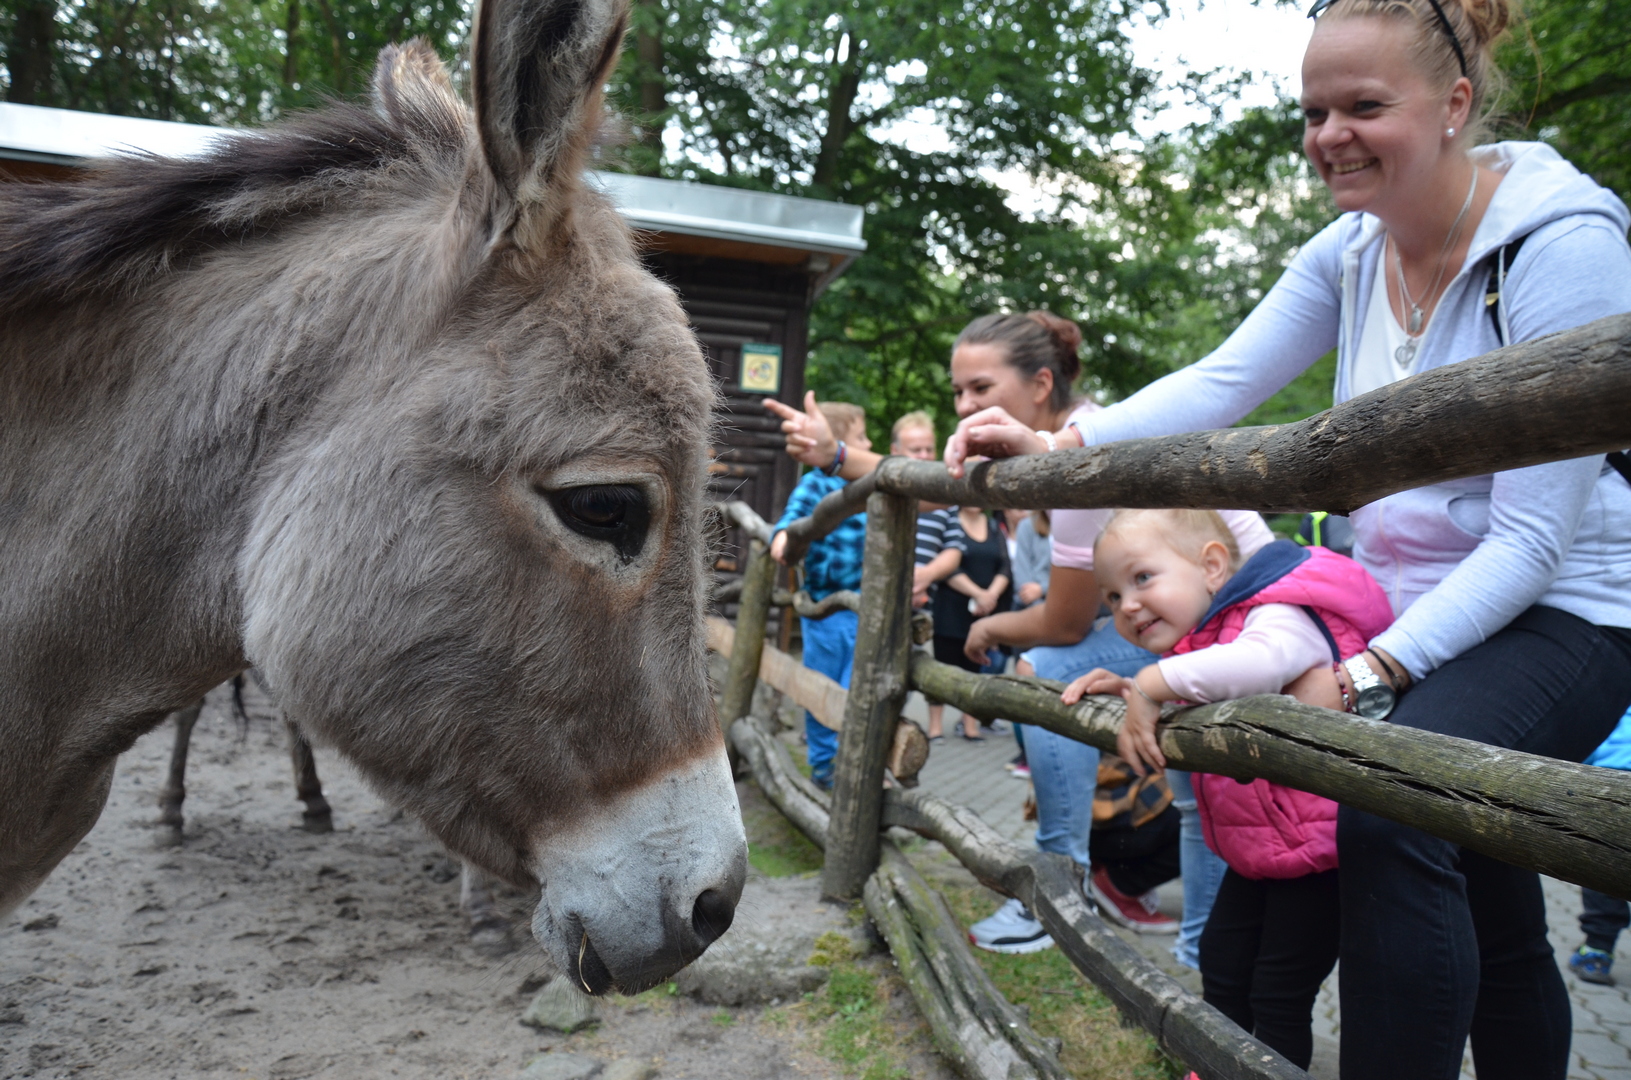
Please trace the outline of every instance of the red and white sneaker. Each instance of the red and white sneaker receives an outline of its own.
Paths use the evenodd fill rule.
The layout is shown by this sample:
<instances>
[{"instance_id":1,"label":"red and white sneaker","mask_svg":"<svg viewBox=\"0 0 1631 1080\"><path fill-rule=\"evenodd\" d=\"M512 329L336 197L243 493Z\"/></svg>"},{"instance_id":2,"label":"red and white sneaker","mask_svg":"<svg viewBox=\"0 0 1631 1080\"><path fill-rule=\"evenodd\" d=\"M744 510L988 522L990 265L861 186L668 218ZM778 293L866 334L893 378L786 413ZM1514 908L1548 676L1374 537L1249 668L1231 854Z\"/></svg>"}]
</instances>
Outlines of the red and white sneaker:
<instances>
[{"instance_id":1,"label":"red and white sneaker","mask_svg":"<svg viewBox=\"0 0 1631 1080\"><path fill-rule=\"evenodd\" d=\"M1151 934L1177 934L1180 923L1158 911L1156 891L1152 890L1140 896L1134 897L1121 892L1111 883L1107 871L1101 867L1094 867L1089 877L1089 886L1092 898L1097 901L1101 916L1138 933Z\"/></svg>"}]
</instances>

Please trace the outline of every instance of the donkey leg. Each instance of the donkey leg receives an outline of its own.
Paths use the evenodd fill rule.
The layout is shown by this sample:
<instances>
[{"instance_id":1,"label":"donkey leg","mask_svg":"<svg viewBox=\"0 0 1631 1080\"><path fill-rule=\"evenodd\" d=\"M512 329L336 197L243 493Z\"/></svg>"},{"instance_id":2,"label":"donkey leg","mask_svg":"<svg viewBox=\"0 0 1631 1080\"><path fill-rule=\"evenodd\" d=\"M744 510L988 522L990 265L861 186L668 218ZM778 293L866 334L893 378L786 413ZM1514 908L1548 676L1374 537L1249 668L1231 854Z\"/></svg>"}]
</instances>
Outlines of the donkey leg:
<instances>
[{"instance_id":1,"label":"donkey leg","mask_svg":"<svg viewBox=\"0 0 1631 1080\"><path fill-rule=\"evenodd\" d=\"M182 805L185 798L185 772L192 732L200 715L203 701L173 712L176 728L168 776L158 800L161 813L157 823L161 830L156 842L159 847L179 846L183 839L183 822Z\"/></svg>"},{"instance_id":2,"label":"donkey leg","mask_svg":"<svg viewBox=\"0 0 1631 1080\"><path fill-rule=\"evenodd\" d=\"M514 950L515 946L510 934L510 924L499 911L493 897L490 881L482 871L465 862L462 866L460 902L461 910L467 918L471 942L478 952L491 957L503 956Z\"/></svg>"},{"instance_id":3,"label":"donkey leg","mask_svg":"<svg viewBox=\"0 0 1631 1080\"><path fill-rule=\"evenodd\" d=\"M331 808L323 794L311 746L294 724L286 721L290 739L290 753L298 796L305 804L303 815L303 826L306 831L314 833L328 833L333 831Z\"/></svg>"}]
</instances>

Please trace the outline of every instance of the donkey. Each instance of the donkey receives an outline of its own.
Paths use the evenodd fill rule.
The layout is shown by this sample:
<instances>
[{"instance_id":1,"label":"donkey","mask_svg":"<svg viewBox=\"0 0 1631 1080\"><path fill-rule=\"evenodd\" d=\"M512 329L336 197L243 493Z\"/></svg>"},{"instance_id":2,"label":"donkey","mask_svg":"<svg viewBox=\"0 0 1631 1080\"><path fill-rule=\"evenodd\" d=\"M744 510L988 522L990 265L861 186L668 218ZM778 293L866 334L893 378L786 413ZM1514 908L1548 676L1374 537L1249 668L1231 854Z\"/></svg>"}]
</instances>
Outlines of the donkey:
<instances>
[{"instance_id":1,"label":"donkey","mask_svg":"<svg viewBox=\"0 0 1631 1080\"><path fill-rule=\"evenodd\" d=\"M716 391L676 296L642 267L625 224L582 177L602 121L601 86L617 58L627 22L626 0L482 0L473 34L468 109L432 49L415 42L380 54L370 107L340 104L264 131L225 138L200 160L117 159L80 182L14 186L0 204L0 775L0 915L17 906L92 826L104 804L117 756L166 715L253 663L267 675L290 719L314 741L345 754L386 798L414 814L457 856L521 887L541 887L532 933L559 966L591 993L652 987L697 956L730 925L746 872L746 838L705 676L704 464Z\"/></svg>"}]
</instances>

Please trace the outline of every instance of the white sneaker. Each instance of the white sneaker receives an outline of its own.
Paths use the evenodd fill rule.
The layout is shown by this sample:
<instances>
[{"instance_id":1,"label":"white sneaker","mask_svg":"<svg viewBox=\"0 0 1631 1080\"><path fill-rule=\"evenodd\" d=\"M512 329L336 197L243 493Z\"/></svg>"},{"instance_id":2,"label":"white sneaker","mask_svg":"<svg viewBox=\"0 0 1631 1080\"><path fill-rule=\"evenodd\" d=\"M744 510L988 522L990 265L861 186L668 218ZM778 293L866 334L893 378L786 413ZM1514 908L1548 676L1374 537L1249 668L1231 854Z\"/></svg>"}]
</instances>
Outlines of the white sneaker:
<instances>
[{"instance_id":1,"label":"white sneaker","mask_svg":"<svg viewBox=\"0 0 1631 1080\"><path fill-rule=\"evenodd\" d=\"M977 947L990 951L1007 954L1022 954L1038 951L1052 947L1054 942L1041 923L1016 899L1009 899L993 915L971 927L968 935L971 943Z\"/></svg>"}]
</instances>

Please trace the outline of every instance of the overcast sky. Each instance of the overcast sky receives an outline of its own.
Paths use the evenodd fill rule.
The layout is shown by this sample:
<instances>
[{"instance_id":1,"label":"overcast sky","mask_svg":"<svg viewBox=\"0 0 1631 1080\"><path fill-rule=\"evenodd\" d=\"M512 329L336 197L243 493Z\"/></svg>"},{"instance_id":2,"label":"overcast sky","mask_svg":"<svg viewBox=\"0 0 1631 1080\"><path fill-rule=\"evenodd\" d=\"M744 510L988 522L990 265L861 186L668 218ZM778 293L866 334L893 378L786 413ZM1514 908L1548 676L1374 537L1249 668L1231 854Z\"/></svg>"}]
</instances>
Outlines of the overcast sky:
<instances>
[{"instance_id":1,"label":"overcast sky","mask_svg":"<svg viewBox=\"0 0 1631 1080\"><path fill-rule=\"evenodd\" d=\"M1275 100L1274 82L1278 81L1282 92L1295 97L1300 91L1300 64L1312 27L1301 6L1291 7L1264 0L1255 4L1245 0L1170 0L1171 15L1155 27L1136 23L1131 33L1137 62L1160 73L1165 84L1176 81L1186 70L1224 68L1249 71L1264 76L1246 89L1231 113L1238 115L1240 107L1269 104ZM1160 128L1172 130L1203 117L1199 111L1174 107L1161 116ZM1169 94L1168 103L1179 106L1181 97Z\"/></svg>"}]
</instances>

